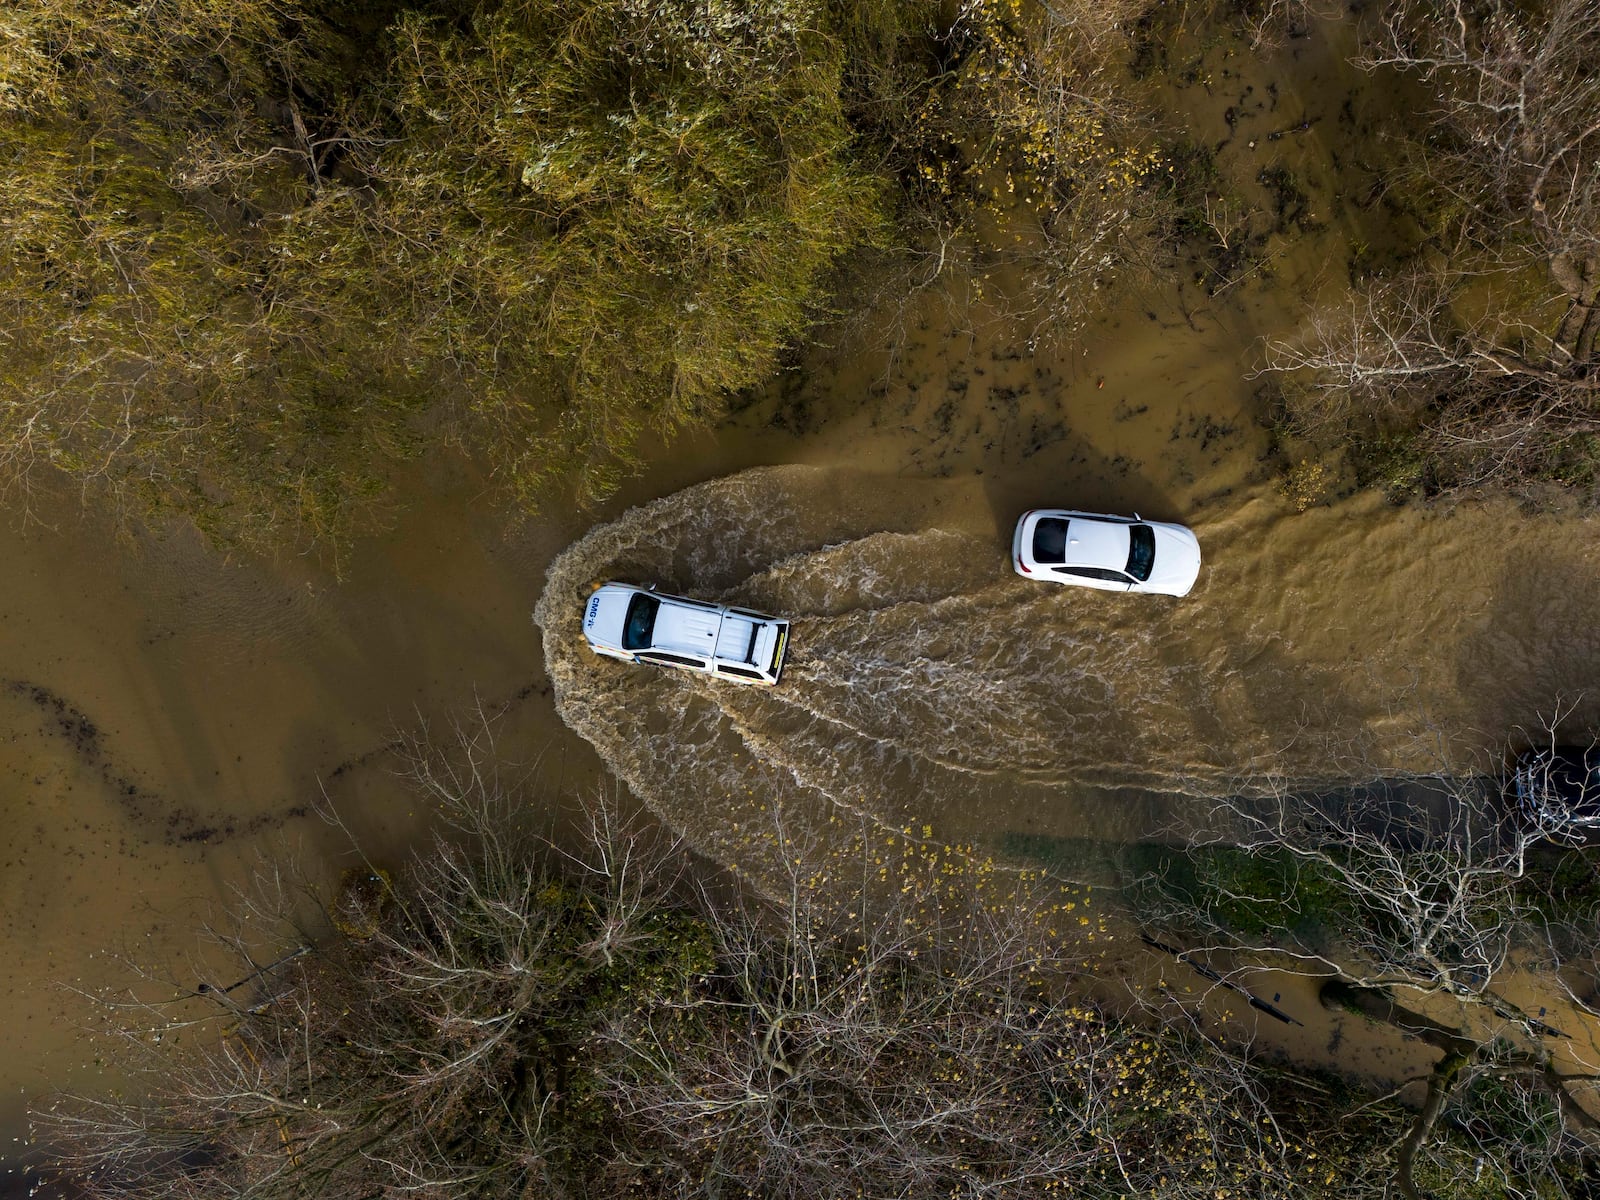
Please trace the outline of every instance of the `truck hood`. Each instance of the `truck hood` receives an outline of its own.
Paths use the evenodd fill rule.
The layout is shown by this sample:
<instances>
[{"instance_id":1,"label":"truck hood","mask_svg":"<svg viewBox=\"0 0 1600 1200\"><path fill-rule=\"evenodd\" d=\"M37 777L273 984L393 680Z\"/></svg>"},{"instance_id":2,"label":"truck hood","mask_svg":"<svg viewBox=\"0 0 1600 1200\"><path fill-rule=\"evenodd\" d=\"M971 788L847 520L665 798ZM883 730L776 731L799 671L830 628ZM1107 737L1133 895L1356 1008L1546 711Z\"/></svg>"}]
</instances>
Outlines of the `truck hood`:
<instances>
[{"instance_id":1,"label":"truck hood","mask_svg":"<svg viewBox=\"0 0 1600 1200\"><path fill-rule=\"evenodd\" d=\"M633 589L607 584L594 592L586 602L583 618L583 633L590 642L620 649L629 600L635 594Z\"/></svg>"}]
</instances>

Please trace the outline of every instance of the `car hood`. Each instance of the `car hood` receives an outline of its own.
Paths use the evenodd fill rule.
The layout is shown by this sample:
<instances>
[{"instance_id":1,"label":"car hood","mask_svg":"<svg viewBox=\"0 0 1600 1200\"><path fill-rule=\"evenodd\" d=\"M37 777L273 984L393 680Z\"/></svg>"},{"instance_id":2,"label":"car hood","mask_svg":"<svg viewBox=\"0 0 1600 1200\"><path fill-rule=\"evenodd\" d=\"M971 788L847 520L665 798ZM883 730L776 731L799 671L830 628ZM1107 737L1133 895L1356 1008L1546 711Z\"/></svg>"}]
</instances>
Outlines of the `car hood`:
<instances>
[{"instance_id":1,"label":"car hood","mask_svg":"<svg viewBox=\"0 0 1600 1200\"><path fill-rule=\"evenodd\" d=\"M585 604L583 619L583 633L590 642L620 648L628 604L637 589L608 584L594 591Z\"/></svg>"},{"instance_id":2,"label":"car hood","mask_svg":"<svg viewBox=\"0 0 1600 1200\"><path fill-rule=\"evenodd\" d=\"M1186 594L1196 581L1201 563L1201 555L1197 539L1189 529L1160 523L1150 522L1155 538L1155 551L1152 575L1145 585L1148 589L1179 596Z\"/></svg>"}]
</instances>

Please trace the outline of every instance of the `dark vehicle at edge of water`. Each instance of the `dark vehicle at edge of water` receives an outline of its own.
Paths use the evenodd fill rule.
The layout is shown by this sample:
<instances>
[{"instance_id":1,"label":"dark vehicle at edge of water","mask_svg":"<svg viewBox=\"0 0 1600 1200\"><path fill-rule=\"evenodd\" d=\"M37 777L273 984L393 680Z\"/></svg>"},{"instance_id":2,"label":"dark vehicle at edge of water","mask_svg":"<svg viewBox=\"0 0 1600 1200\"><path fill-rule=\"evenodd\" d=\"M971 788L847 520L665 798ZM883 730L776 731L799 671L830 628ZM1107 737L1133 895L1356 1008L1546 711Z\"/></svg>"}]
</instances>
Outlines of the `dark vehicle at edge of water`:
<instances>
[{"instance_id":1,"label":"dark vehicle at edge of water","mask_svg":"<svg viewBox=\"0 0 1600 1200\"><path fill-rule=\"evenodd\" d=\"M1600 746L1554 745L1522 752L1516 758L1506 782L1504 794L1508 810L1526 834L1569 843L1593 841L1600 833Z\"/></svg>"}]
</instances>

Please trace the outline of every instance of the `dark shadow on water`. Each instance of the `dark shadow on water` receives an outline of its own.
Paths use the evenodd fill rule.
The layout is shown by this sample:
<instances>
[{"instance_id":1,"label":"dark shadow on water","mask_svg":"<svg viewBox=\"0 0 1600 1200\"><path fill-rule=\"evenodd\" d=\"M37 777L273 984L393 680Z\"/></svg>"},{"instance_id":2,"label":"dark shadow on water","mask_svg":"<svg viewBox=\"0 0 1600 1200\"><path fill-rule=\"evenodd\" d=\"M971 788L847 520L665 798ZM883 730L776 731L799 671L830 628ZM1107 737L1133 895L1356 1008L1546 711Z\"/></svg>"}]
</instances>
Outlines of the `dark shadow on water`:
<instances>
[{"instance_id":1,"label":"dark shadow on water","mask_svg":"<svg viewBox=\"0 0 1600 1200\"><path fill-rule=\"evenodd\" d=\"M84 1194L80 1189L66 1180L38 1171L36 1163L17 1158L0 1157L0 1200L23 1200L28 1197L37 1200L74 1200ZM0 1129L0 1135L9 1145L13 1136L23 1136Z\"/></svg>"},{"instance_id":2,"label":"dark shadow on water","mask_svg":"<svg viewBox=\"0 0 1600 1200\"><path fill-rule=\"evenodd\" d=\"M1425 776L1376 781L1341 789L1309 791L1290 796L1291 807L1318 815L1331 832L1350 828L1377 839L1397 850L1414 851L1469 837L1480 842L1497 832L1499 782L1488 775L1457 778Z\"/></svg>"},{"instance_id":3,"label":"dark shadow on water","mask_svg":"<svg viewBox=\"0 0 1600 1200\"><path fill-rule=\"evenodd\" d=\"M1551 732L1559 742L1586 743L1600 726L1600 589L1596 587L1592 545L1574 544L1569 553L1528 550L1509 554L1478 624L1478 633L1463 640L1456 670L1461 693L1473 699L1479 726L1518 745L1549 744ZM1561 722L1552 732L1541 726L1559 713Z\"/></svg>"},{"instance_id":4,"label":"dark shadow on water","mask_svg":"<svg viewBox=\"0 0 1600 1200\"><path fill-rule=\"evenodd\" d=\"M1292 793L1284 801L1290 810L1326 821L1329 832L1353 828L1378 838L1398 851L1415 851L1469 837L1482 844L1496 837L1501 826L1500 782L1492 776L1460 778L1416 777ZM1177 825L1159 834L1153 822L1144 827L1151 832L1137 841L1116 841L1102 838L1048 835L1013 829L997 834L991 844L1000 857L1038 867L1067 881L1124 889L1184 853L1188 835ZM1197 802L1193 796L1147 794L1145 803L1151 814L1180 812ZM1266 811L1269 802L1251 797L1234 797L1223 806ZM1211 844L1227 846L1226 836Z\"/></svg>"},{"instance_id":5,"label":"dark shadow on water","mask_svg":"<svg viewBox=\"0 0 1600 1200\"><path fill-rule=\"evenodd\" d=\"M1008 547L1017 521L1023 512L1035 508L1064 508L1121 515L1138 514L1148 519L1184 523L1186 514L1177 511L1167 492L1160 488L1127 458L1106 456L1086 438L1062 428L1059 439L1033 457L999 472L985 473L984 488L999 539Z\"/></svg>"}]
</instances>

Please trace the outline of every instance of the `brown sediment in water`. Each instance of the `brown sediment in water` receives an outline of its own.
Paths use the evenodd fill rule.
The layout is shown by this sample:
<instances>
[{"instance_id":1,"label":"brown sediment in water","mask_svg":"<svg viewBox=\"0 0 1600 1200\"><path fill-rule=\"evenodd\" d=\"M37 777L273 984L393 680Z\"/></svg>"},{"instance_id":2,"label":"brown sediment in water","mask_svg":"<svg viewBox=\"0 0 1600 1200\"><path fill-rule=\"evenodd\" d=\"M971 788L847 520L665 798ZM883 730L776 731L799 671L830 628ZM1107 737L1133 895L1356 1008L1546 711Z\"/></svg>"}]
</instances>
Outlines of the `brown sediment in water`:
<instances>
[{"instance_id":1,"label":"brown sediment in water","mask_svg":"<svg viewBox=\"0 0 1600 1200\"><path fill-rule=\"evenodd\" d=\"M1340 287L1354 237L1381 244L1384 218L1348 172L1363 96L1321 35L1257 62L1236 47L1198 53L1181 102L1247 209L1251 255L1182 287L1130 293L1074 347L1027 348L993 307L956 308L931 296L807 361L717 433L658 448L645 475L597 513L550 512L511 535L486 508L479 480L419 471L408 513L354 553L341 583L309 561L228 563L185 536L120 542L94 523L0 528L0 688L1 946L7 963L0 1028L0 1129L19 1129L25 1103L52 1087L108 1083L78 1033L84 1005L60 984L92 991L121 982L108 950L182 963L198 926L248 874L255 854L294 851L328 885L352 862L345 837L309 811L325 789L373 858L395 863L425 827L382 753L397 729L509 704L515 733L500 740L556 790L587 787L609 767L708 854L738 866L746 849L731 827L776 802L822 822L836 810L940 840L1002 846L1006 835L1117 840L1161 835L1188 804L1262 774L1334 780L1362 771L1482 770L1518 728L1531 730L1561 702L1569 733L1600 728L1596 527L1576 515L1527 515L1503 500L1409 509L1334 486L1304 513L1281 494L1257 384L1246 379L1261 335L1291 331L1307 297ZM614 575L745 600L798 619L786 683L771 693L595 662L579 645L576 603L589 582ZM1181 601L1044 587L1011 575L1005 552L1015 515L1036 504L1131 512L1194 525L1207 558L1197 589ZM1244 983L1305 1023L1286 1027L1111 929L1107 987L1188 995L1217 1027L1348 1073L1392 1081L1426 1072L1425 1052L1396 1033L1321 1009L1308 980L1251 968ZM544 638L528 619L543 592Z\"/></svg>"},{"instance_id":2,"label":"brown sediment in water","mask_svg":"<svg viewBox=\"0 0 1600 1200\"><path fill-rule=\"evenodd\" d=\"M120 541L96 524L0 527L0 558L8 564L0 590L0 715L0 811L6 824L0 863L0 944L7 966L0 989L0 1128L20 1133L27 1104L57 1086L97 1089L111 1082L84 1034L90 1007L78 996L129 982L115 955L172 965L176 984L193 987L200 977L198 929L228 906L231 889L246 884L260 854L299 858L314 878L329 885L355 860L345 835L311 811L326 795L372 858L398 863L428 828L384 750L397 733L483 709L508 709L508 745L556 789L588 787L601 771L591 754L551 716L530 609L546 559L572 532L555 522L508 537L499 518L473 516L476 486L433 479L433 503L415 508L392 533L359 548L342 583L305 561L230 563L186 536ZM70 512L65 500L42 510Z\"/></svg>"}]
</instances>

